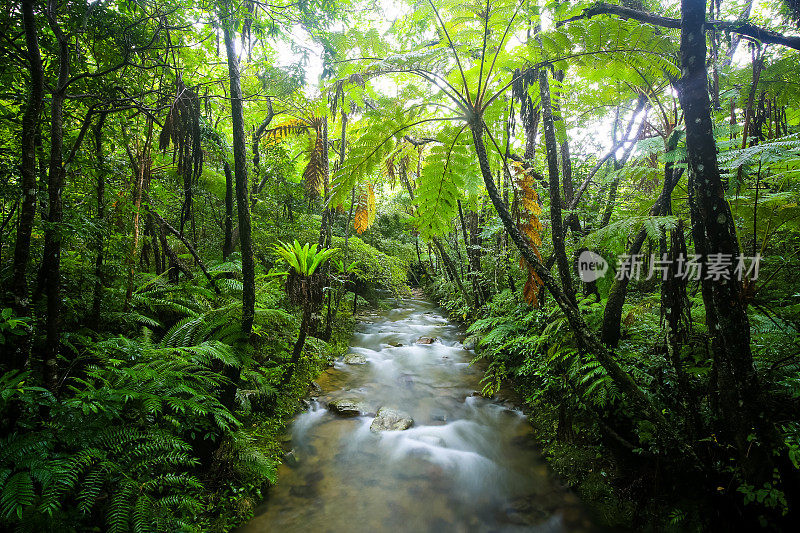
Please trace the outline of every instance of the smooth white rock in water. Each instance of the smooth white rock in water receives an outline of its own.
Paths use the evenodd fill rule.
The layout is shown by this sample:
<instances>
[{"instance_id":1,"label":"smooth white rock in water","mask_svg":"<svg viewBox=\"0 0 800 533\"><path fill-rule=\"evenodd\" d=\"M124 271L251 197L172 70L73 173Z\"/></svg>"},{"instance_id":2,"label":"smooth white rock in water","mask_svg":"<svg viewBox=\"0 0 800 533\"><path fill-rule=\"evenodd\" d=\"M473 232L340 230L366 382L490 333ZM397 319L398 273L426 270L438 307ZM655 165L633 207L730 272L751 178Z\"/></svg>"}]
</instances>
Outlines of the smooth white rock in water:
<instances>
[{"instance_id":1,"label":"smooth white rock in water","mask_svg":"<svg viewBox=\"0 0 800 533\"><path fill-rule=\"evenodd\" d=\"M405 430L409 428L413 425L413 419L406 413L390 408L382 407L377 414L370 426L370 430L374 432Z\"/></svg>"}]
</instances>

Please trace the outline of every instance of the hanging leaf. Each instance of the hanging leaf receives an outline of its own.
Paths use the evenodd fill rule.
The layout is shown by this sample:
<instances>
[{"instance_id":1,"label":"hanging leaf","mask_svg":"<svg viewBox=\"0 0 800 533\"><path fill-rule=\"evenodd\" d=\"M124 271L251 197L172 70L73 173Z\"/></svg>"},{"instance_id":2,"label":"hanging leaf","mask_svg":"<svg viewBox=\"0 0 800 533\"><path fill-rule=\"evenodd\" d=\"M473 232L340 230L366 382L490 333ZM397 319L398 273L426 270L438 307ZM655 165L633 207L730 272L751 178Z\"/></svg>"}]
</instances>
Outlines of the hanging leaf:
<instances>
[{"instance_id":1,"label":"hanging leaf","mask_svg":"<svg viewBox=\"0 0 800 533\"><path fill-rule=\"evenodd\" d=\"M527 237L531 244L534 252L541 262L542 258L538 248L542 243L542 226L539 216L542 212L537 191L535 189L535 180L532 169L526 168L521 162L513 161L511 167L515 175L518 190L516 194L518 200L520 220L518 226L521 232ZM527 262L521 257L520 262L520 268L528 269L528 277L523 290L523 295L526 301L535 308L538 304L537 293L543 284L541 279Z\"/></svg>"},{"instance_id":2,"label":"hanging leaf","mask_svg":"<svg viewBox=\"0 0 800 533\"><path fill-rule=\"evenodd\" d=\"M374 189L374 185L370 182L359 196L358 202L354 219L354 226L358 234L362 233L371 226L374 221L376 214L376 202Z\"/></svg>"},{"instance_id":3,"label":"hanging leaf","mask_svg":"<svg viewBox=\"0 0 800 533\"><path fill-rule=\"evenodd\" d=\"M303 178L307 190L313 197L320 194L326 171L325 164L325 148L323 136L320 131L310 133L309 142L309 161L303 173Z\"/></svg>"},{"instance_id":4,"label":"hanging leaf","mask_svg":"<svg viewBox=\"0 0 800 533\"><path fill-rule=\"evenodd\" d=\"M308 131L310 126L307 122L297 119L292 119L264 132L265 145L268 146L278 143L287 137Z\"/></svg>"},{"instance_id":5,"label":"hanging leaf","mask_svg":"<svg viewBox=\"0 0 800 533\"><path fill-rule=\"evenodd\" d=\"M359 205L356 211L354 218L354 226L358 234L363 233L368 227L368 217L367 212L365 206Z\"/></svg>"},{"instance_id":6,"label":"hanging leaf","mask_svg":"<svg viewBox=\"0 0 800 533\"><path fill-rule=\"evenodd\" d=\"M539 289L543 284L541 279L530 267L528 270L528 277L523 289L523 295L525 299L531 306L536 307L538 306L538 298L537 296Z\"/></svg>"},{"instance_id":7,"label":"hanging leaf","mask_svg":"<svg viewBox=\"0 0 800 533\"><path fill-rule=\"evenodd\" d=\"M393 187L396 180L395 169L395 158L396 152L387 157L385 161L383 167L383 175L387 182L391 183Z\"/></svg>"}]
</instances>

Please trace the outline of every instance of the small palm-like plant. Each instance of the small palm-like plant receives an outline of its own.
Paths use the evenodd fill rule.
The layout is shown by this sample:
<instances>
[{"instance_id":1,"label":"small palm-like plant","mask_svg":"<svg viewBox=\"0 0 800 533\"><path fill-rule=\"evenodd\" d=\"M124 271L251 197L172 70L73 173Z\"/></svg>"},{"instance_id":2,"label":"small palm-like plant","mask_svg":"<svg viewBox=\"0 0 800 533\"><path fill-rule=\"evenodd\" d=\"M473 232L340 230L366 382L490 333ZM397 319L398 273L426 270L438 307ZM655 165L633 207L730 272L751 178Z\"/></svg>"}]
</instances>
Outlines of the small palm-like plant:
<instances>
[{"instance_id":1,"label":"small palm-like plant","mask_svg":"<svg viewBox=\"0 0 800 533\"><path fill-rule=\"evenodd\" d=\"M311 311L315 302L321 301L323 281L319 275L315 276L319 267L327 261L335 253L337 249L324 249L318 250L318 244L311 244L300 245L298 241L294 239L293 243L280 242L272 248L290 267L286 284L286 290L290 301L301 306L303 310L303 315L299 335L293 349L290 365L284 373L281 382L282 387L290 381L298 362L304 346L311 317Z\"/></svg>"},{"instance_id":2,"label":"small palm-like plant","mask_svg":"<svg viewBox=\"0 0 800 533\"><path fill-rule=\"evenodd\" d=\"M280 245L275 245L274 249L299 275L311 277L319 266L330 258L337 249L323 249L318 251L318 244L311 245L307 243L301 246L296 239L291 244L279 241Z\"/></svg>"}]
</instances>

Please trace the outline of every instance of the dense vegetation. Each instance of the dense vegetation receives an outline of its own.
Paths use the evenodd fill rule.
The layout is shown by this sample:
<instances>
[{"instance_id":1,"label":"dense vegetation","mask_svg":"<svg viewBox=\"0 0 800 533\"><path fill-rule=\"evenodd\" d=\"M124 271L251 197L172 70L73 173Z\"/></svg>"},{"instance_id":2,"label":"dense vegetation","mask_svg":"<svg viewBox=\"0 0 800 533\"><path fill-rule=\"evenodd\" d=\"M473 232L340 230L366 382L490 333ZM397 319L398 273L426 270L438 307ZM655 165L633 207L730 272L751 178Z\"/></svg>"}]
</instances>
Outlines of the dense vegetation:
<instances>
[{"instance_id":1,"label":"dense vegetation","mask_svg":"<svg viewBox=\"0 0 800 533\"><path fill-rule=\"evenodd\" d=\"M14 0L0 15L0 288L0 527L27 530L227 530L246 518L276 475L282 430L318 372L345 349L357 308L384 295L407 296L409 284L420 284L458 320L464 322L486 371L483 394L490 396L511 382L525 399L544 451L558 475L577 489L602 523L637 529L780 529L796 522L800 497L800 287L795 276L800 242L800 12L796 0L585 3L496 0L463 3L439 0L381 6L344 0L179 2L171 0ZM605 275L591 280L583 269L586 257L609 264Z\"/></svg>"}]
</instances>

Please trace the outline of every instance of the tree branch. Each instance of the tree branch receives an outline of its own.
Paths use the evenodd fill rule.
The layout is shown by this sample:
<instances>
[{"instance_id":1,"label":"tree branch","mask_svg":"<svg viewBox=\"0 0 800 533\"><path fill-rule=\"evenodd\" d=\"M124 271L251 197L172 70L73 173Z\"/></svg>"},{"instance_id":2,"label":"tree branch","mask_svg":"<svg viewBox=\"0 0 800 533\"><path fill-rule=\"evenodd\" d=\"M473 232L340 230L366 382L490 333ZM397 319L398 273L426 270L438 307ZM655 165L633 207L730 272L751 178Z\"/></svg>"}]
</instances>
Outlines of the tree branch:
<instances>
[{"instance_id":1,"label":"tree branch","mask_svg":"<svg viewBox=\"0 0 800 533\"><path fill-rule=\"evenodd\" d=\"M601 2L584 9L583 13L557 23L557 27L576 20L586 19L605 14L618 16L624 19L630 19L661 27L673 29L680 29L681 19L661 16L621 6L608 4ZM800 37L788 36L742 21L718 21L710 20L705 22L705 30L713 29L727 31L751 38L766 44L776 44L788 47L800 51Z\"/></svg>"},{"instance_id":2,"label":"tree branch","mask_svg":"<svg viewBox=\"0 0 800 533\"><path fill-rule=\"evenodd\" d=\"M153 216L162 226L164 228L180 240L187 248L201 269L206 278L208 279L216 293L219 294L220 290L216 284L214 278L210 275L195 249L180 233L180 232L163 219L161 216L148 206L148 210Z\"/></svg>"}]
</instances>

